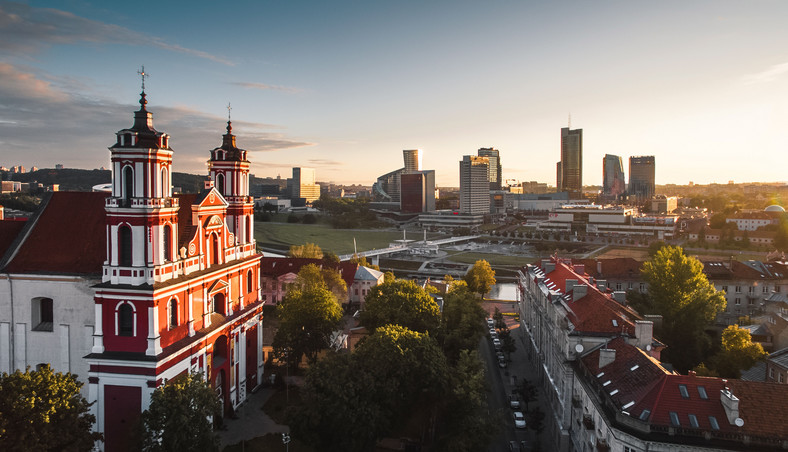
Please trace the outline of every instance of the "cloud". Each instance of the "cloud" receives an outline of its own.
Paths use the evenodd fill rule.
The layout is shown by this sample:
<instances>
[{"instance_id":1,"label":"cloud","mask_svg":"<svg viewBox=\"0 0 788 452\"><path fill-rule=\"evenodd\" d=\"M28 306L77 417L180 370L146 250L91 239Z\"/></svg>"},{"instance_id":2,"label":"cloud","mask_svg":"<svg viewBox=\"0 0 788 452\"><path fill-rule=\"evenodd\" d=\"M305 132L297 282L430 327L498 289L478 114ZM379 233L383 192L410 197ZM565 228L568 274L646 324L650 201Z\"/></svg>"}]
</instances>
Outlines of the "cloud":
<instances>
[{"instance_id":1,"label":"cloud","mask_svg":"<svg viewBox=\"0 0 788 452\"><path fill-rule=\"evenodd\" d=\"M289 93L300 93L304 91L299 88L277 85L273 85L261 83L249 82L233 82L232 85L238 86L249 89L268 90L274 90L281 91Z\"/></svg>"},{"instance_id":2,"label":"cloud","mask_svg":"<svg viewBox=\"0 0 788 452\"><path fill-rule=\"evenodd\" d=\"M119 103L111 100L84 97L61 90L58 83L51 83L10 64L0 63L0 136L4 140L0 152L3 166L19 164L52 167L56 163L63 163L71 167L95 168L109 165L109 154L106 148L115 142L114 132L132 125L133 113L140 106ZM183 172L204 172L209 150L221 145L222 136L226 131L224 118L181 107L149 106L154 116L154 126L172 137L176 170ZM233 132L237 137L238 146L253 152L291 150L313 144L291 139L280 131L271 132L268 124L245 121L233 121Z\"/></svg>"},{"instance_id":3,"label":"cloud","mask_svg":"<svg viewBox=\"0 0 788 452\"><path fill-rule=\"evenodd\" d=\"M318 166L339 166L343 165L343 162L331 160L323 159L309 159L308 162L313 165Z\"/></svg>"},{"instance_id":4,"label":"cloud","mask_svg":"<svg viewBox=\"0 0 788 452\"><path fill-rule=\"evenodd\" d=\"M771 66L770 68L758 73L745 75L743 78L746 85L750 85L755 84L768 83L776 80L788 72L788 62Z\"/></svg>"},{"instance_id":5,"label":"cloud","mask_svg":"<svg viewBox=\"0 0 788 452\"><path fill-rule=\"evenodd\" d=\"M0 5L0 51L10 54L21 55L32 52L36 52L51 45L64 44L72 44L80 42L122 44L133 44L156 47L166 50L190 55L229 65L234 65L229 60L209 53L168 43L157 37L144 34L116 25L99 22L77 16L69 12L50 8L34 8L24 4L5 2Z\"/></svg>"}]
</instances>

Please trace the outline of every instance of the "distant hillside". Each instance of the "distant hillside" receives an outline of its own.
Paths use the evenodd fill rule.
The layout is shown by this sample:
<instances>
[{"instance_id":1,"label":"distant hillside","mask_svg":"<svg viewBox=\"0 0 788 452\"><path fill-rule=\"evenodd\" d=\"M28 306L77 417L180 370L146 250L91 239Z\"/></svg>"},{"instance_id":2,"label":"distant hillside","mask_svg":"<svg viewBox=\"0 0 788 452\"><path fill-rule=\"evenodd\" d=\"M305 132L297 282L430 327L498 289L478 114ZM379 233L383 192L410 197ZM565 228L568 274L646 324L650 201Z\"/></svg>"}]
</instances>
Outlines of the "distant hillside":
<instances>
[{"instance_id":1,"label":"distant hillside","mask_svg":"<svg viewBox=\"0 0 788 452\"><path fill-rule=\"evenodd\" d=\"M94 169L95 170L73 169L68 169L41 169L37 171L22 174L0 173L0 177L4 180L11 180L30 183L35 182L46 185L59 184L62 191L90 191L94 185L111 183L111 171ZM207 175L197 175L174 172L171 177L173 186L181 188L184 193L195 193L201 191L204 187L204 181L207 180Z\"/></svg>"}]
</instances>

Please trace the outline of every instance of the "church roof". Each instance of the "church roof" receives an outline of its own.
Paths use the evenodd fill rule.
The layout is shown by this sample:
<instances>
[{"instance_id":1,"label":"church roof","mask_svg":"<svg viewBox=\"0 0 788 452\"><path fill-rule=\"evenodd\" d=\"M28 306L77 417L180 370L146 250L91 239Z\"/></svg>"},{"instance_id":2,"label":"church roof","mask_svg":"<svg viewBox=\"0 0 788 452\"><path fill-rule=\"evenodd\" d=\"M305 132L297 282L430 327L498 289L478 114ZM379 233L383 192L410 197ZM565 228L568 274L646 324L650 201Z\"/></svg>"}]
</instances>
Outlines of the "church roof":
<instances>
[{"instance_id":1,"label":"church roof","mask_svg":"<svg viewBox=\"0 0 788 452\"><path fill-rule=\"evenodd\" d=\"M22 230L26 223L25 221L5 220L0 220L0 262L5 253L9 248Z\"/></svg>"},{"instance_id":2,"label":"church roof","mask_svg":"<svg viewBox=\"0 0 788 452\"><path fill-rule=\"evenodd\" d=\"M100 274L106 255L106 241L96 239L106 236L106 225L104 205L108 193L96 192L53 192L44 198L39 208L20 233L19 238L5 254L8 261L2 271L16 273Z\"/></svg>"}]
</instances>

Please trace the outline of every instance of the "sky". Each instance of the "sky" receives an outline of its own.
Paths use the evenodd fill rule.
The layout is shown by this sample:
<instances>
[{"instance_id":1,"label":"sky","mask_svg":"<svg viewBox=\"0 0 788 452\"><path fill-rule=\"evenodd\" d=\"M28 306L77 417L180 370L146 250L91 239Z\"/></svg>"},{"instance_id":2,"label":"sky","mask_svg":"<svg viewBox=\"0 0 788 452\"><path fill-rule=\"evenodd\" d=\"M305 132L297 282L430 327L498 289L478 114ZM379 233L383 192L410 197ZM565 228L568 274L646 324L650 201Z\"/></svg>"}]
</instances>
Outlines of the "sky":
<instances>
[{"instance_id":1,"label":"sky","mask_svg":"<svg viewBox=\"0 0 788 452\"><path fill-rule=\"evenodd\" d=\"M0 165L50 168L59 163L74 168L108 167L115 132L131 126L141 90L140 66L149 74L145 90L156 129L171 135L175 171L204 174L210 149L220 146L229 111L239 147L249 150L253 173L259 177L289 177L293 166L316 168L318 181L371 185L378 176L403 166L402 149L423 149L423 169L435 169L437 186L458 186L459 160L483 147L499 148L504 178L555 184L555 164L560 158L560 128L583 128L583 184L602 184L602 158L606 153L623 156L626 176L629 156L655 155L657 184L788 181L788 1L532 1L520 0L276 1L256 0L225 2L194 0L189 2L61 0L0 3Z\"/></svg>"}]
</instances>

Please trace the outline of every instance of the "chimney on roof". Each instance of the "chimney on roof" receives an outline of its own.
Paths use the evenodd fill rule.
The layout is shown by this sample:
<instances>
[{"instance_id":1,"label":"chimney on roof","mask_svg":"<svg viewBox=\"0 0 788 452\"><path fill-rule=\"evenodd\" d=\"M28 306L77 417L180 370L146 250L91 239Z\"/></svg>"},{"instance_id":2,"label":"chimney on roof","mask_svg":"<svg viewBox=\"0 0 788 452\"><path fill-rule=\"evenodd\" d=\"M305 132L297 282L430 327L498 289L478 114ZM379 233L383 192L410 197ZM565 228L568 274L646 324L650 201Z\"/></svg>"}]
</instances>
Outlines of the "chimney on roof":
<instances>
[{"instance_id":1,"label":"chimney on roof","mask_svg":"<svg viewBox=\"0 0 788 452\"><path fill-rule=\"evenodd\" d=\"M635 331L636 345L638 348L645 349L647 345L651 344L653 340L653 324L651 321L637 320L635 322Z\"/></svg>"},{"instance_id":2,"label":"chimney on roof","mask_svg":"<svg viewBox=\"0 0 788 452\"><path fill-rule=\"evenodd\" d=\"M613 297L615 301L622 305L626 305L626 292L624 291L614 291L613 293Z\"/></svg>"},{"instance_id":3,"label":"chimney on roof","mask_svg":"<svg viewBox=\"0 0 788 452\"><path fill-rule=\"evenodd\" d=\"M545 273L549 273L555 270L555 262L554 262L550 260L546 259L542 261L542 267Z\"/></svg>"},{"instance_id":4,"label":"chimney on roof","mask_svg":"<svg viewBox=\"0 0 788 452\"><path fill-rule=\"evenodd\" d=\"M599 368L601 369L605 366L615 361L616 349L609 349L605 348L600 350L599 361Z\"/></svg>"},{"instance_id":5,"label":"chimney on roof","mask_svg":"<svg viewBox=\"0 0 788 452\"><path fill-rule=\"evenodd\" d=\"M663 320L663 319L662 315L659 315L654 314L650 315L646 315L642 316L647 320L650 321L658 328L660 328L662 324Z\"/></svg>"},{"instance_id":6,"label":"chimney on roof","mask_svg":"<svg viewBox=\"0 0 788 452\"><path fill-rule=\"evenodd\" d=\"M565 284L565 293L570 293L578 282L578 280L574 279L566 279Z\"/></svg>"},{"instance_id":7,"label":"chimney on roof","mask_svg":"<svg viewBox=\"0 0 788 452\"><path fill-rule=\"evenodd\" d=\"M596 263L597 268L597 272L598 276L601 276L602 274L602 262L599 260L597 260Z\"/></svg>"},{"instance_id":8,"label":"chimney on roof","mask_svg":"<svg viewBox=\"0 0 788 452\"><path fill-rule=\"evenodd\" d=\"M597 281L596 279L596 286L599 290L604 292L607 288L607 284L606 280L602 280L598 279Z\"/></svg>"},{"instance_id":9,"label":"chimney on roof","mask_svg":"<svg viewBox=\"0 0 788 452\"><path fill-rule=\"evenodd\" d=\"M573 267L574 272L578 274L578 275L582 275L585 273L584 264L574 264Z\"/></svg>"},{"instance_id":10,"label":"chimney on roof","mask_svg":"<svg viewBox=\"0 0 788 452\"><path fill-rule=\"evenodd\" d=\"M721 397L721 402L724 408L729 423L739 426L742 426L738 424L744 422L739 419L739 400L730 390L727 386L727 380L722 380L726 387L720 391Z\"/></svg>"},{"instance_id":11,"label":"chimney on roof","mask_svg":"<svg viewBox=\"0 0 788 452\"><path fill-rule=\"evenodd\" d=\"M209 189L213 187L214 186L214 182L211 180L207 180L209 181L204 181L204 187L205 189Z\"/></svg>"},{"instance_id":12,"label":"chimney on roof","mask_svg":"<svg viewBox=\"0 0 788 452\"><path fill-rule=\"evenodd\" d=\"M573 286L572 289L573 300L575 301L583 297L587 294L588 288L589 287L585 284L580 283Z\"/></svg>"}]
</instances>

